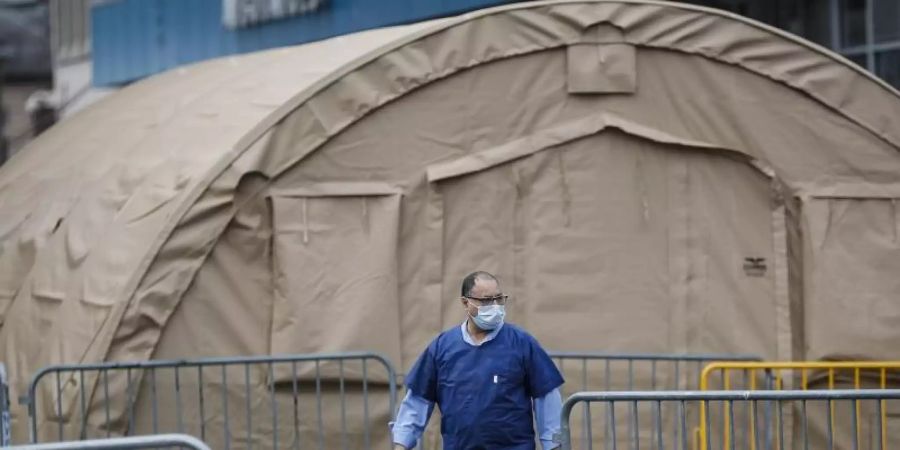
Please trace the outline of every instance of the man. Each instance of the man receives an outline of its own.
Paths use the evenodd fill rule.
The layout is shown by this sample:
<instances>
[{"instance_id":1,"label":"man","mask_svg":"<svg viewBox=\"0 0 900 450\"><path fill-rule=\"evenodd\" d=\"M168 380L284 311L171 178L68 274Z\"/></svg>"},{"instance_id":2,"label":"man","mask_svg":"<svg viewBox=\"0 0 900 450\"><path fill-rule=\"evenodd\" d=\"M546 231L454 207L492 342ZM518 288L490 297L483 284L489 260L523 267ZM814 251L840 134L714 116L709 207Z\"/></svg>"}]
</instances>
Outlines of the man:
<instances>
[{"instance_id":1,"label":"man","mask_svg":"<svg viewBox=\"0 0 900 450\"><path fill-rule=\"evenodd\" d=\"M559 431L561 406L560 386L565 382L550 358L534 338L518 327L504 323L507 296L502 294L498 280L491 274L479 271L468 275L462 283L461 302L467 318L462 324L445 331L433 340L417 361L406 378L407 391L392 429L395 450L413 448L419 440L436 403L442 414L441 430L444 450L531 450L535 449L534 418L544 450L555 448L554 435Z\"/></svg>"}]
</instances>

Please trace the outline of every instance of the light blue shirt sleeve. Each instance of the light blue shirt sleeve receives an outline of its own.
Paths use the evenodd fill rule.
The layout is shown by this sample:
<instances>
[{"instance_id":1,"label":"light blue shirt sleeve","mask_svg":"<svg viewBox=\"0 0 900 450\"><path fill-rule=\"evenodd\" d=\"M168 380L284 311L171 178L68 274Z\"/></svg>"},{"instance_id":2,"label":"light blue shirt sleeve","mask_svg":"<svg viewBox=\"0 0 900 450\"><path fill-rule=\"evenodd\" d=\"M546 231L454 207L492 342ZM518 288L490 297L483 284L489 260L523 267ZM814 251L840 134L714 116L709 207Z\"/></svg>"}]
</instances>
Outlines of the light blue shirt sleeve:
<instances>
[{"instance_id":1,"label":"light blue shirt sleeve","mask_svg":"<svg viewBox=\"0 0 900 450\"><path fill-rule=\"evenodd\" d=\"M433 411L433 403L421 397L414 395L409 390L401 403L395 422L391 424L392 428L392 435L394 443L402 445L408 449L414 448L421 437ZM557 425L559 421L557 417Z\"/></svg>"},{"instance_id":2,"label":"light blue shirt sleeve","mask_svg":"<svg viewBox=\"0 0 900 450\"><path fill-rule=\"evenodd\" d=\"M560 431L560 425L562 405L561 392L556 388L544 396L533 399L533 406L538 435L544 450L549 450L557 447L561 444L554 442L554 438Z\"/></svg>"}]
</instances>

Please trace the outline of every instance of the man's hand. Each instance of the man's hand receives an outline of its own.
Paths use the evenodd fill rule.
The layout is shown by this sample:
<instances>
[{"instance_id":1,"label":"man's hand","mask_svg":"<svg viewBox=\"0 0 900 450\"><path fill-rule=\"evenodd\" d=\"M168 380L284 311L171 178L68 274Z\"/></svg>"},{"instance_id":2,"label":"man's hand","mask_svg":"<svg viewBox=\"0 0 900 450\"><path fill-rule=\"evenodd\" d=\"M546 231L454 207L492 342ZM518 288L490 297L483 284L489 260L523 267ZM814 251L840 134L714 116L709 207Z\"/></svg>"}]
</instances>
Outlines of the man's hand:
<instances>
[{"instance_id":1,"label":"man's hand","mask_svg":"<svg viewBox=\"0 0 900 450\"><path fill-rule=\"evenodd\" d=\"M393 450L408 450L403 445L396 443L394 443Z\"/></svg>"}]
</instances>

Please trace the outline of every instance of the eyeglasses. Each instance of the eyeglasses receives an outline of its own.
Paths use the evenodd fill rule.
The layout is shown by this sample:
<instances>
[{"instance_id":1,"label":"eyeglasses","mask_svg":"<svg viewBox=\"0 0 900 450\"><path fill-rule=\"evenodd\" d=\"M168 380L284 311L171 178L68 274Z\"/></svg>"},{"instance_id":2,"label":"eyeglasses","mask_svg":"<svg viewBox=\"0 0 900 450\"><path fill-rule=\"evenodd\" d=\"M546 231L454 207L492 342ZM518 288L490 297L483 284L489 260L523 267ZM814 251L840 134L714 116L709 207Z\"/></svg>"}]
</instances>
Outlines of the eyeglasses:
<instances>
[{"instance_id":1,"label":"eyeglasses","mask_svg":"<svg viewBox=\"0 0 900 450\"><path fill-rule=\"evenodd\" d=\"M496 296L479 298L480 297L464 297L470 300L474 301L481 306L494 305L504 305L507 303L509 296L501 294Z\"/></svg>"}]
</instances>

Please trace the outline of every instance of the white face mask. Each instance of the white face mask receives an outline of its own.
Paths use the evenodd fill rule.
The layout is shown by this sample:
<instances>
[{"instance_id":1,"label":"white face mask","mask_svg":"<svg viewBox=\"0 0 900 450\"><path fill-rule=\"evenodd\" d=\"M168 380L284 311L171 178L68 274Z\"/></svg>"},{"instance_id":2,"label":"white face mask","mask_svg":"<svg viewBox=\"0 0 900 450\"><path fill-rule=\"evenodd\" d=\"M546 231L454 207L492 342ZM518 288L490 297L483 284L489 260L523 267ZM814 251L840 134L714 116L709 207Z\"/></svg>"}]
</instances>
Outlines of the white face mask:
<instances>
[{"instance_id":1,"label":"white face mask","mask_svg":"<svg viewBox=\"0 0 900 450\"><path fill-rule=\"evenodd\" d=\"M503 322L505 317L505 306L501 305L489 305L485 306L478 306L478 314L475 316L471 316L477 327L480 329L488 331L494 330L500 326Z\"/></svg>"}]
</instances>

